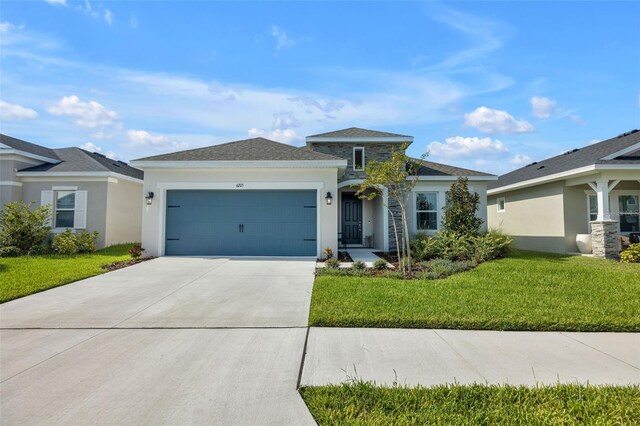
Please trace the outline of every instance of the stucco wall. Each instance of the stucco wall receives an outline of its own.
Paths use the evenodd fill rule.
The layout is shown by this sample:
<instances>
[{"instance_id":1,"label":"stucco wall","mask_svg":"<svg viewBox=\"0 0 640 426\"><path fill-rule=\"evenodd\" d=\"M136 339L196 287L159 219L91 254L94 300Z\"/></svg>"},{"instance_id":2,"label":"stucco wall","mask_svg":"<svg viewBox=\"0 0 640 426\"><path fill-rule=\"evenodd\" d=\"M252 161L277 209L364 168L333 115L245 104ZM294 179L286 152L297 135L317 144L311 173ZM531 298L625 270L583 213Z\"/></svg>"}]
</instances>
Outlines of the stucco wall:
<instances>
[{"instance_id":1,"label":"stucco wall","mask_svg":"<svg viewBox=\"0 0 640 426\"><path fill-rule=\"evenodd\" d=\"M120 243L140 241L142 229L142 210L144 201L142 184L120 179L110 179L107 188L106 223L105 228L105 243L107 246Z\"/></svg>"},{"instance_id":2,"label":"stucco wall","mask_svg":"<svg viewBox=\"0 0 640 426\"><path fill-rule=\"evenodd\" d=\"M20 184L21 179L15 176L16 171L39 164L43 162L28 160L23 157L10 155L6 156L3 155L0 159L0 207L8 202L22 201L22 188ZM26 161L20 161L21 158Z\"/></svg>"},{"instance_id":3,"label":"stucco wall","mask_svg":"<svg viewBox=\"0 0 640 426\"><path fill-rule=\"evenodd\" d=\"M491 196L489 196L487 213L489 228L501 230L512 237L517 248L529 250L562 253L566 251L564 216L564 182L557 182ZM497 198L505 197L505 212L497 212Z\"/></svg>"},{"instance_id":4,"label":"stucco wall","mask_svg":"<svg viewBox=\"0 0 640 426\"><path fill-rule=\"evenodd\" d=\"M263 168L247 169L243 168L233 169L159 169L145 168L144 194L150 191L156 195L151 206L143 205L142 244L150 255L162 255L164 248L164 234L165 194L168 186L178 189L223 189L228 190L273 189L295 185L301 188L306 186L310 189L317 189L319 195L318 210L320 230L317 236L319 242L317 255L321 256L324 247L331 247L337 254L338 246L337 242L338 216L339 206L337 202L337 168ZM327 192L332 192L335 202L330 206L326 205L324 198Z\"/></svg>"},{"instance_id":5,"label":"stucco wall","mask_svg":"<svg viewBox=\"0 0 640 426\"><path fill-rule=\"evenodd\" d=\"M589 226L587 196L585 192L591 188L587 185L580 185L576 186L566 186L564 189L564 196L563 203L565 227L565 252L579 252L576 242L576 235L590 233Z\"/></svg>"},{"instance_id":6,"label":"stucco wall","mask_svg":"<svg viewBox=\"0 0 640 426\"><path fill-rule=\"evenodd\" d=\"M87 232L99 231L100 235L97 245L101 248L105 246L107 199L107 184L106 179L102 181L74 181L70 180L50 181L35 181L29 180L23 183L23 201L28 202L32 200L36 200L36 205L39 206L41 199L41 191L46 190L51 190L55 186L66 186L77 187L77 190L87 190ZM120 208L127 209L126 205Z\"/></svg>"}]
</instances>

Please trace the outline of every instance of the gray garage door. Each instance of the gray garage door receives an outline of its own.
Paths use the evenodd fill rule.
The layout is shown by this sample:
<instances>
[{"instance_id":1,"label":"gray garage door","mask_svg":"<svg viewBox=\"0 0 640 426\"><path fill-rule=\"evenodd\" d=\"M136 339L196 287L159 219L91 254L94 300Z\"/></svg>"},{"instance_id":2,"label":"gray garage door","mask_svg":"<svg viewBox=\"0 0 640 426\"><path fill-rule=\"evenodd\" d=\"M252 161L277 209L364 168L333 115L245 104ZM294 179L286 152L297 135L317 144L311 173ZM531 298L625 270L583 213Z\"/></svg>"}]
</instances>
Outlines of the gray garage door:
<instances>
[{"instance_id":1,"label":"gray garage door","mask_svg":"<svg viewBox=\"0 0 640 426\"><path fill-rule=\"evenodd\" d=\"M194 190L171 190L167 192L166 217L166 236L165 254L170 255L270 256L315 256L317 252L316 247L316 192L291 190L275 191L256 191L250 190L228 191Z\"/></svg>"}]
</instances>

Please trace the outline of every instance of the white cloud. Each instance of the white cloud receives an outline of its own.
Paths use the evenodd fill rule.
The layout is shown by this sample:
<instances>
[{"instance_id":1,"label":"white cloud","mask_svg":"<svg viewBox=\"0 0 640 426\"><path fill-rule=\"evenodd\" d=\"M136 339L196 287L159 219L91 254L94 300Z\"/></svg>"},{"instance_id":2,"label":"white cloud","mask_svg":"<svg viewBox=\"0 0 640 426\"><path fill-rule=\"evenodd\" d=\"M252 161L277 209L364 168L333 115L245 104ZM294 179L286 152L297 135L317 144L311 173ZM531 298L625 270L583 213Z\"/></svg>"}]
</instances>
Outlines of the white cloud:
<instances>
[{"instance_id":1,"label":"white cloud","mask_svg":"<svg viewBox=\"0 0 640 426\"><path fill-rule=\"evenodd\" d=\"M35 110L28 108L22 106L17 104L11 104L5 101L0 100L0 116L4 119L15 119L19 120L26 119L31 119L35 118L39 115Z\"/></svg>"},{"instance_id":2,"label":"white cloud","mask_svg":"<svg viewBox=\"0 0 640 426\"><path fill-rule=\"evenodd\" d=\"M505 111L492 109L482 106L470 113L465 113L465 125L476 128L484 133L493 134L507 134L532 132L534 128L530 123L525 120L516 120L512 115Z\"/></svg>"},{"instance_id":3,"label":"white cloud","mask_svg":"<svg viewBox=\"0 0 640 426\"><path fill-rule=\"evenodd\" d=\"M131 14L129 22L130 26L130 28L135 29L138 27L138 19L136 15L135 14Z\"/></svg>"},{"instance_id":4,"label":"white cloud","mask_svg":"<svg viewBox=\"0 0 640 426\"><path fill-rule=\"evenodd\" d=\"M531 105L532 109L532 115L538 118L542 119L546 119L550 117L555 112L557 105L557 101L546 97L532 96L529 101Z\"/></svg>"},{"instance_id":5,"label":"white cloud","mask_svg":"<svg viewBox=\"0 0 640 426\"><path fill-rule=\"evenodd\" d=\"M286 143L290 143L301 139L301 137L297 134L295 130L291 129L277 129L270 131L263 129L255 128L251 128L248 132L249 137L253 138L256 137L262 137L279 142Z\"/></svg>"},{"instance_id":6,"label":"white cloud","mask_svg":"<svg viewBox=\"0 0 640 426\"><path fill-rule=\"evenodd\" d=\"M105 9L103 16L108 25L111 26L113 22L113 14L109 9Z\"/></svg>"},{"instance_id":7,"label":"white cloud","mask_svg":"<svg viewBox=\"0 0 640 426\"><path fill-rule=\"evenodd\" d=\"M10 30L15 27L12 23L5 21L4 22L0 22L0 33L6 33Z\"/></svg>"},{"instance_id":8,"label":"white cloud","mask_svg":"<svg viewBox=\"0 0 640 426\"><path fill-rule=\"evenodd\" d=\"M60 5L65 6L67 5L66 0L45 0L47 3L55 5Z\"/></svg>"},{"instance_id":9,"label":"white cloud","mask_svg":"<svg viewBox=\"0 0 640 426\"><path fill-rule=\"evenodd\" d=\"M78 147L80 148L90 152L99 153L104 155L108 158L114 160L118 159L119 155L114 152L110 150L103 154L102 149L102 148L96 145L91 142L87 142L83 144Z\"/></svg>"},{"instance_id":10,"label":"white cloud","mask_svg":"<svg viewBox=\"0 0 640 426\"><path fill-rule=\"evenodd\" d=\"M49 112L54 115L71 117L76 119L75 122L79 127L89 128L106 127L116 124L117 114L113 111L109 110L99 103L94 101L82 102L77 95L63 97L59 102L48 109Z\"/></svg>"},{"instance_id":11,"label":"white cloud","mask_svg":"<svg viewBox=\"0 0 640 426\"><path fill-rule=\"evenodd\" d=\"M447 138L444 143L436 141L429 144L428 148L429 154L435 157L453 158L466 157L501 157L507 154L508 150L504 144L498 140L494 140L489 137L480 138L476 137L468 137L456 136Z\"/></svg>"},{"instance_id":12,"label":"white cloud","mask_svg":"<svg viewBox=\"0 0 640 426\"><path fill-rule=\"evenodd\" d=\"M587 125L586 121L579 116L579 115L574 114L569 117L571 121L580 126L585 126Z\"/></svg>"},{"instance_id":13,"label":"white cloud","mask_svg":"<svg viewBox=\"0 0 640 426\"><path fill-rule=\"evenodd\" d=\"M276 40L276 50L279 51L284 48L290 47L294 45L295 41L291 39L283 29L275 25L271 27L271 34Z\"/></svg>"},{"instance_id":14,"label":"white cloud","mask_svg":"<svg viewBox=\"0 0 640 426\"><path fill-rule=\"evenodd\" d=\"M187 148L188 144L174 140L165 135L157 134L152 134L143 130L127 130L127 136L133 148L151 148L155 150L161 150L182 149Z\"/></svg>"},{"instance_id":15,"label":"white cloud","mask_svg":"<svg viewBox=\"0 0 640 426\"><path fill-rule=\"evenodd\" d=\"M105 140L114 138L113 137L113 135L105 132L99 131L90 135L91 138L94 139Z\"/></svg>"},{"instance_id":16,"label":"white cloud","mask_svg":"<svg viewBox=\"0 0 640 426\"><path fill-rule=\"evenodd\" d=\"M515 165L519 165L528 164L531 162L531 158L528 156L524 154L517 154L512 158L510 162Z\"/></svg>"},{"instance_id":17,"label":"white cloud","mask_svg":"<svg viewBox=\"0 0 640 426\"><path fill-rule=\"evenodd\" d=\"M295 117L293 113L289 111L290 112L281 112L273 114L273 121L272 128L275 130L282 130L291 128L295 128L300 126L299 120Z\"/></svg>"}]
</instances>

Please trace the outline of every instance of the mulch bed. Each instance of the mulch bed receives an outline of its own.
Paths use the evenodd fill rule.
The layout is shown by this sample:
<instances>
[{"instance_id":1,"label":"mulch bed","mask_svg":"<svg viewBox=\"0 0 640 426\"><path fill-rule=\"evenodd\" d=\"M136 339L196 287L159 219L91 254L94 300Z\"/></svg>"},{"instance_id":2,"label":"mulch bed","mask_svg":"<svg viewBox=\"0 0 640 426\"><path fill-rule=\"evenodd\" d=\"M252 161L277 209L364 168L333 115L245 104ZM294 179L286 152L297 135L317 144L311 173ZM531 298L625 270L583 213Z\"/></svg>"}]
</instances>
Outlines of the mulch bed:
<instances>
[{"instance_id":1,"label":"mulch bed","mask_svg":"<svg viewBox=\"0 0 640 426\"><path fill-rule=\"evenodd\" d=\"M346 252L338 252L338 259L342 262L353 262L353 260L348 253L348 252L344 251Z\"/></svg>"},{"instance_id":2,"label":"mulch bed","mask_svg":"<svg viewBox=\"0 0 640 426\"><path fill-rule=\"evenodd\" d=\"M137 264L141 263L148 260L154 259L156 257L150 256L148 257L144 257L136 259L132 259L124 261L119 261L108 264L102 265L101 268L108 271L112 271L120 269Z\"/></svg>"}]
</instances>

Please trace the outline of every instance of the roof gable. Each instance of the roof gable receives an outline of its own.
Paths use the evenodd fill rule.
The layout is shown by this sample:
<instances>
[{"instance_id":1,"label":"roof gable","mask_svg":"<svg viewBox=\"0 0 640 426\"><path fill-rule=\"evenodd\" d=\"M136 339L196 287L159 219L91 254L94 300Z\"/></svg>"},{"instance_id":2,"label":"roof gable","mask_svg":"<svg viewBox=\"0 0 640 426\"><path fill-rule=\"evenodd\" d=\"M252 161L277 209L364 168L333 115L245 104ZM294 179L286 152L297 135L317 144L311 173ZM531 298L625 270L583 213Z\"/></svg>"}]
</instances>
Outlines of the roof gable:
<instances>
[{"instance_id":1,"label":"roof gable","mask_svg":"<svg viewBox=\"0 0 640 426\"><path fill-rule=\"evenodd\" d=\"M411 136L393 133L360 128L354 127L308 136L307 139L319 137L328 138L365 138L369 137L378 138L412 138Z\"/></svg>"},{"instance_id":2,"label":"roof gable","mask_svg":"<svg viewBox=\"0 0 640 426\"><path fill-rule=\"evenodd\" d=\"M640 159L630 158L625 155L608 160L603 159L640 143L640 131L635 130L604 141L597 143L540 161L533 163L499 177L498 181L489 184L489 189L497 189L504 186L516 184L534 179L538 179L579 168L599 164L640 164Z\"/></svg>"},{"instance_id":3,"label":"roof gable","mask_svg":"<svg viewBox=\"0 0 640 426\"><path fill-rule=\"evenodd\" d=\"M264 138L260 137L242 140L200 148L141 158L134 161L334 161L342 159L330 155L312 151L304 147L296 147Z\"/></svg>"}]
</instances>

